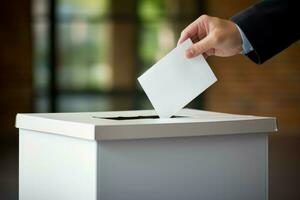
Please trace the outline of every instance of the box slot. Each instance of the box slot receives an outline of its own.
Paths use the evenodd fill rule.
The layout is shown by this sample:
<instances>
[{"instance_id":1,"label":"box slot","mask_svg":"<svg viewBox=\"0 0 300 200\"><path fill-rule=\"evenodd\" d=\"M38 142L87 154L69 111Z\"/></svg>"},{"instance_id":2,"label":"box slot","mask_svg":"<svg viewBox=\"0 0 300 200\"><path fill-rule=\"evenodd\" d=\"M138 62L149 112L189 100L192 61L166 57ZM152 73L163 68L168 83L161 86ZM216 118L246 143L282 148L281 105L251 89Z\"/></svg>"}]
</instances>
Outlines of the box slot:
<instances>
[{"instance_id":1,"label":"box slot","mask_svg":"<svg viewBox=\"0 0 300 200\"><path fill-rule=\"evenodd\" d=\"M110 117L106 117L93 116L91 117L101 119L116 120L131 120L146 119L157 119L160 117L157 115L149 115L147 116L124 116ZM173 116L170 118L182 118L187 116Z\"/></svg>"}]
</instances>

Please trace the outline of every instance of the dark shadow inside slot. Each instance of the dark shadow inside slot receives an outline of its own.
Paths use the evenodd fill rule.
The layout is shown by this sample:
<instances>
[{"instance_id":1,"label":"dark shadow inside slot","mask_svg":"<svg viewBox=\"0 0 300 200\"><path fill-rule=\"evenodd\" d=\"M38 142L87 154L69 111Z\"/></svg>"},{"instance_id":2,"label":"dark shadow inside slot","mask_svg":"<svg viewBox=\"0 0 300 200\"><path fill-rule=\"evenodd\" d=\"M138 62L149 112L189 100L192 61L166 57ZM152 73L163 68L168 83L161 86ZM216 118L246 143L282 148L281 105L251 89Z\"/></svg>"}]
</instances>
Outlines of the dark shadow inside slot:
<instances>
[{"instance_id":1,"label":"dark shadow inside slot","mask_svg":"<svg viewBox=\"0 0 300 200\"><path fill-rule=\"evenodd\" d=\"M103 117L93 116L93 118L103 119L116 120L129 120L144 119L157 119L160 117L157 115L149 115L147 116L131 116L125 117L125 116L109 117ZM186 116L184 116L173 116L170 118L182 118Z\"/></svg>"}]
</instances>

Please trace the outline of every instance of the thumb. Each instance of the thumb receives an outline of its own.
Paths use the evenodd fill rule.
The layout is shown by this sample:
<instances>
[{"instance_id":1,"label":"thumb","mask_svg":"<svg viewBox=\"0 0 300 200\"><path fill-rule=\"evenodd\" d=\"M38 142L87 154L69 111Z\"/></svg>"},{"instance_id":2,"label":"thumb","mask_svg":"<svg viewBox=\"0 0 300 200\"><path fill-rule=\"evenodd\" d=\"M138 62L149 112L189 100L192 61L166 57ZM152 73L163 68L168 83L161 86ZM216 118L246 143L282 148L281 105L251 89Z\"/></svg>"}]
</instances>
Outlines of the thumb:
<instances>
[{"instance_id":1,"label":"thumb","mask_svg":"<svg viewBox=\"0 0 300 200\"><path fill-rule=\"evenodd\" d=\"M185 52L187 58L192 58L204 53L205 52L212 48L213 48L213 41L211 37L209 36L207 36L198 42L189 47Z\"/></svg>"}]
</instances>

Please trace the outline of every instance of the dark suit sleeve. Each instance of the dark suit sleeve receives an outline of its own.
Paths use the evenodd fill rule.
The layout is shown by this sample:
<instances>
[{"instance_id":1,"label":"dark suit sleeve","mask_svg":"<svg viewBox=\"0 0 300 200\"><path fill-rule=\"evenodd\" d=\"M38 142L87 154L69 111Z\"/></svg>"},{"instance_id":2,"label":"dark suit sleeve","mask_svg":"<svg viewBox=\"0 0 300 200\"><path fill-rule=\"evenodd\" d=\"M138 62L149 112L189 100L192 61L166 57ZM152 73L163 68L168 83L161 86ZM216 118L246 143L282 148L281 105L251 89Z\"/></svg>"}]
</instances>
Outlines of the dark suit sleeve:
<instances>
[{"instance_id":1,"label":"dark suit sleeve","mask_svg":"<svg viewBox=\"0 0 300 200\"><path fill-rule=\"evenodd\" d=\"M267 60L287 47L299 39L300 34L299 30L300 22L300 9L299 4L297 0L267 0L256 4L241 12L230 19L237 24L244 33L253 47L255 49L246 55L253 61L260 64Z\"/></svg>"}]
</instances>

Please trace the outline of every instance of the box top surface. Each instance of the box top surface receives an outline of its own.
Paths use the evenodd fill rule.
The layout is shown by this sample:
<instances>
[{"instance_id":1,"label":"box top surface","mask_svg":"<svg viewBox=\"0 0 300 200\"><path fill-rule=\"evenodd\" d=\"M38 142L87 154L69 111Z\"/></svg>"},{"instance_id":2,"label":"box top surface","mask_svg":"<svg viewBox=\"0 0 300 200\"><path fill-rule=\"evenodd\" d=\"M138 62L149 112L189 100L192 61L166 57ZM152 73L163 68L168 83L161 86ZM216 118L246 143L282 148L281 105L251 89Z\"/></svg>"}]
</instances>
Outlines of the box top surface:
<instances>
[{"instance_id":1,"label":"box top surface","mask_svg":"<svg viewBox=\"0 0 300 200\"><path fill-rule=\"evenodd\" d=\"M132 139L153 138L178 137L213 135L238 134L249 133L271 133L277 131L276 117L263 117L257 116L229 114L189 109L183 109L173 118L168 118L164 119L158 118L154 110L121 111L101 112L62 113L42 113L36 114L32 113L24 114L17 114L16 123L17 128L43 132L56 134L85 139L94 140Z\"/></svg>"}]
</instances>

